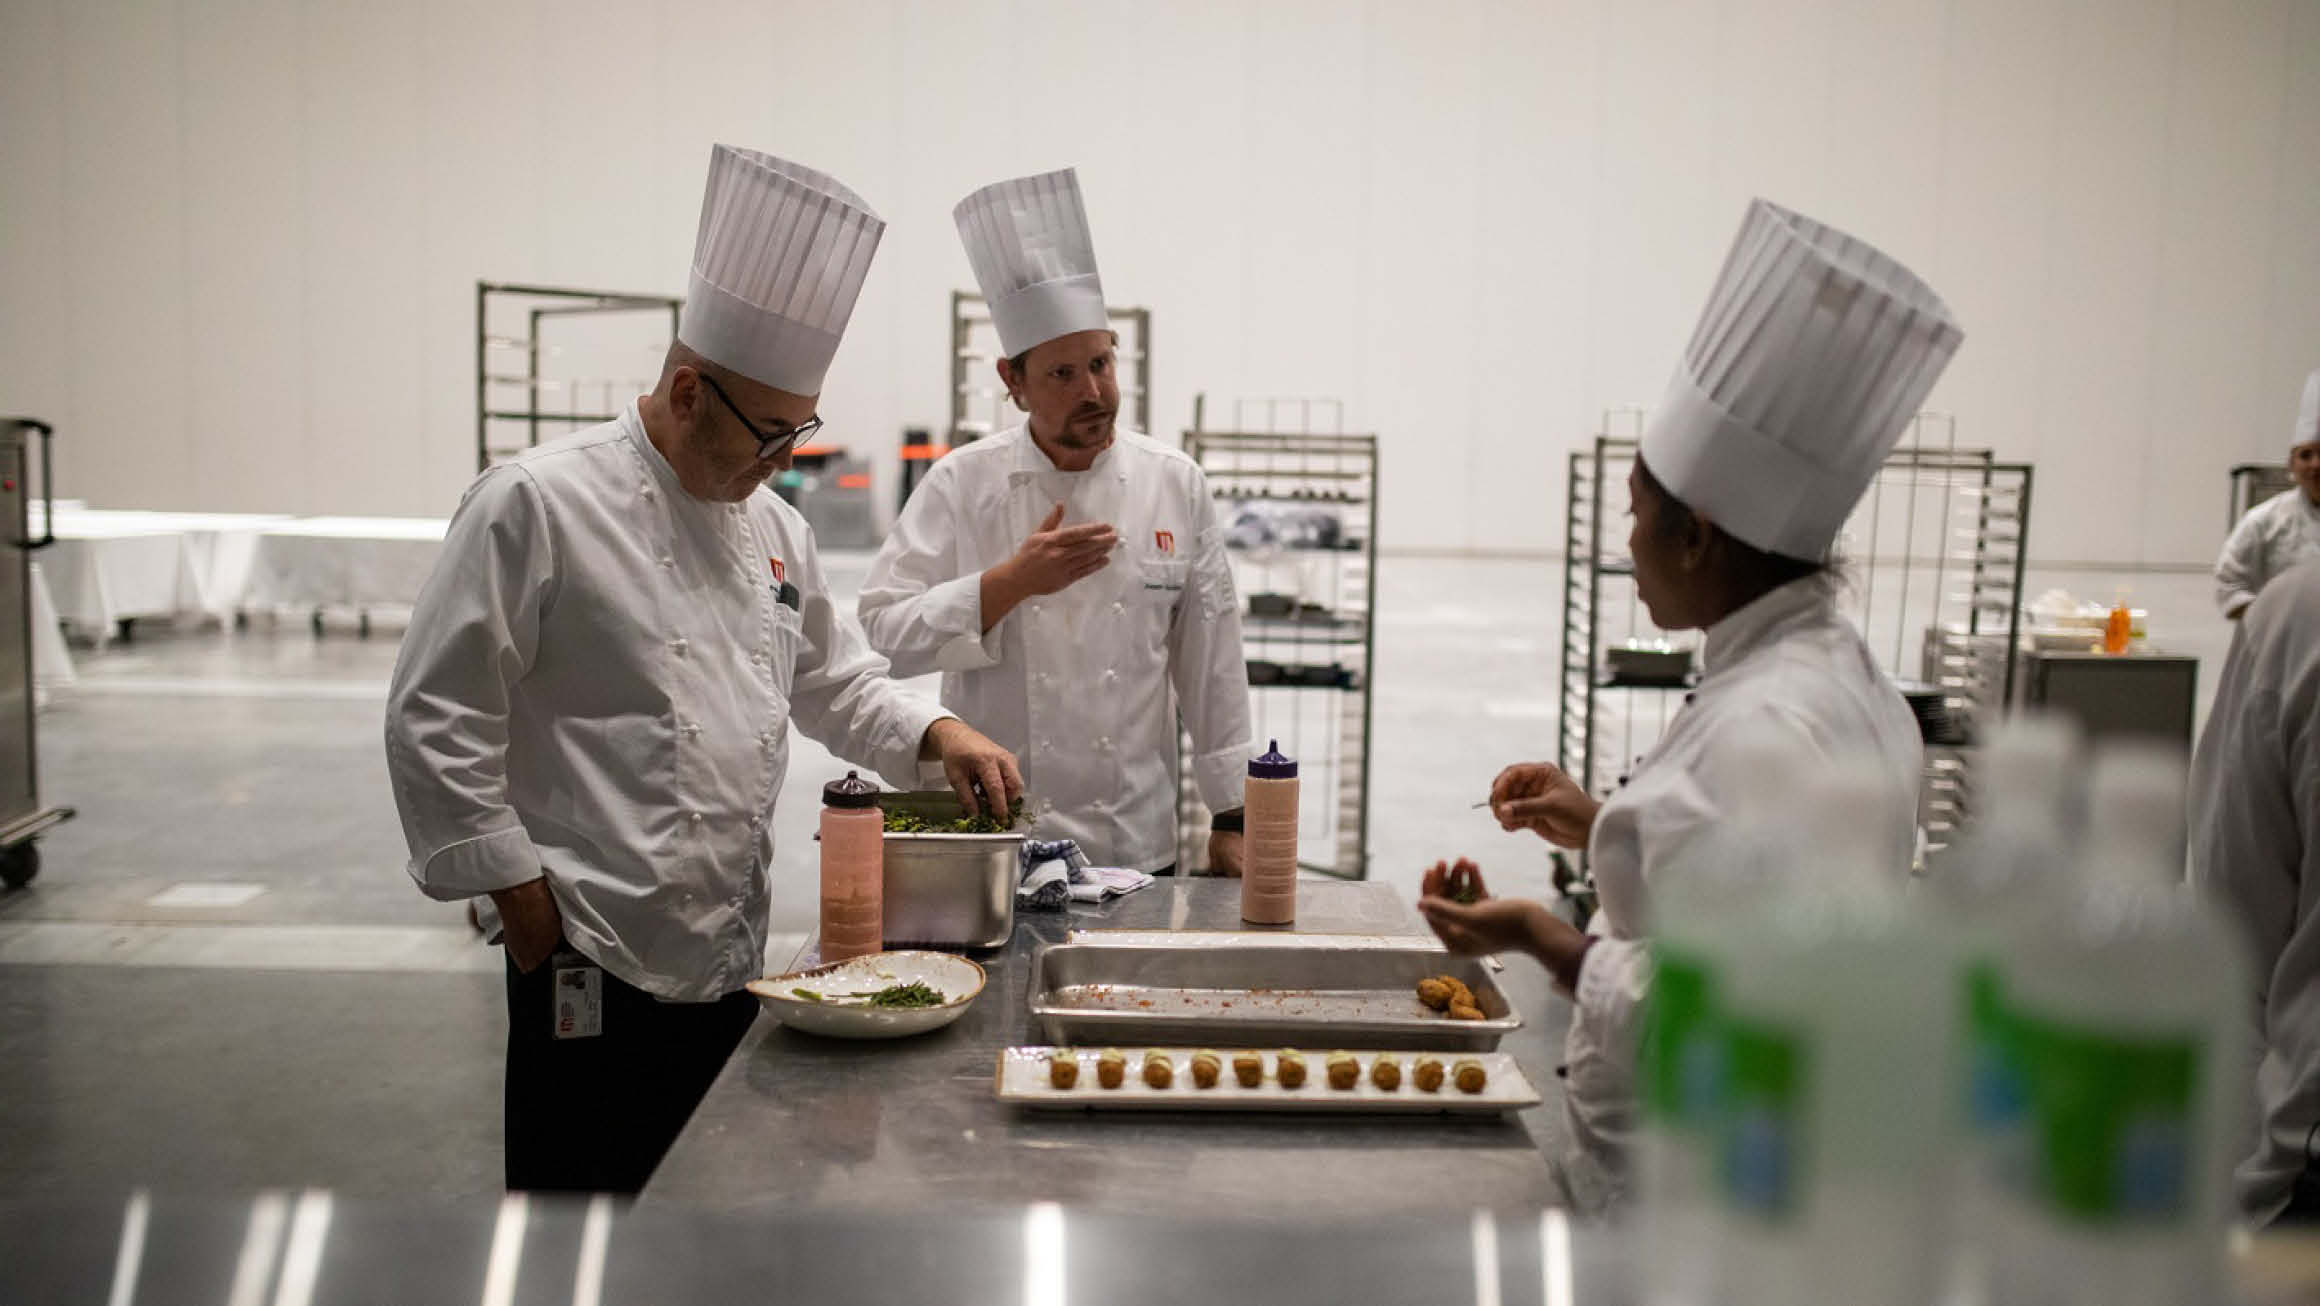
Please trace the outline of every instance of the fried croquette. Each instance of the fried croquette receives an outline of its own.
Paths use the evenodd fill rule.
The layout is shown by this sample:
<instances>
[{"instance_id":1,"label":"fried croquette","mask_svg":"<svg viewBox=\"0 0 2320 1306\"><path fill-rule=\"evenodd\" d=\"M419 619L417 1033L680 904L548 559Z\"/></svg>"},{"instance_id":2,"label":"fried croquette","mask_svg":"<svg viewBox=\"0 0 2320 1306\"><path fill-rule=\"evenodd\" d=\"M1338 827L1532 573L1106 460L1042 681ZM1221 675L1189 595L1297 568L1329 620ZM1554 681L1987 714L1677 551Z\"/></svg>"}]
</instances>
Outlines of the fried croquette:
<instances>
[{"instance_id":1,"label":"fried croquette","mask_svg":"<svg viewBox=\"0 0 2320 1306\"><path fill-rule=\"evenodd\" d=\"M1276 1078L1282 1089L1296 1089L1303 1086L1307 1077L1307 1067L1303 1055L1293 1050L1284 1050L1276 1057Z\"/></svg>"},{"instance_id":2,"label":"fried croquette","mask_svg":"<svg viewBox=\"0 0 2320 1306\"><path fill-rule=\"evenodd\" d=\"M1261 1084L1264 1077L1264 1065L1262 1055L1255 1052L1243 1052L1235 1055L1232 1064L1237 1080L1242 1087L1253 1088Z\"/></svg>"},{"instance_id":3,"label":"fried croquette","mask_svg":"<svg viewBox=\"0 0 2320 1306\"><path fill-rule=\"evenodd\" d=\"M1415 1087L1421 1091L1431 1093L1439 1091L1444 1081L1445 1074L1443 1065L1439 1058L1428 1056L1419 1058L1415 1063L1412 1076Z\"/></svg>"},{"instance_id":4,"label":"fried croquette","mask_svg":"<svg viewBox=\"0 0 2320 1306\"><path fill-rule=\"evenodd\" d=\"M1388 1054L1380 1054L1373 1058L1370 1074L1371 1083L1383 1091L1396 1091L1401 1086L1402 1072L1398 1059Z\"/></svg>"}]
</instances>

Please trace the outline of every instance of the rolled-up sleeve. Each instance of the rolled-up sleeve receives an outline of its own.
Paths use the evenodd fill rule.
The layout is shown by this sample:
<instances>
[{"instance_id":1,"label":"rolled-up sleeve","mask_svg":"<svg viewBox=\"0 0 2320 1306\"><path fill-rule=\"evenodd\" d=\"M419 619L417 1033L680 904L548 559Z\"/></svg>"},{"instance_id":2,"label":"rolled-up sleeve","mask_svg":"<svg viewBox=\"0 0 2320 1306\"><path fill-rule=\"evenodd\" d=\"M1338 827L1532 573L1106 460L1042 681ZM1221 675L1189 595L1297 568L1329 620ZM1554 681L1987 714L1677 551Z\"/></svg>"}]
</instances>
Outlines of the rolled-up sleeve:
<instances>
[{"instance_id":1,"label":"rolled-up sleeve","mask_svg":"<svg viewBox=\"0 0 2320 1306\"><path fill-rule=\"evenodd\" d=\"M443 552L419 595L391 677L385 724L385 743L390 783L410 855L407 871L425 894L447 901L523 884L541 875L540 859L507 796L507 761L511 688L532 667L542 611L554 588L555 559L545 502L525 469L510 466L490 471L471 488L446 530Z\"/></svg>"},{"instance_id":2,"label":"rolled-up sleeve","mask_svg":"<svg viewBox=\"0 0 2320 1306\"><path fill-rule=\"evenodd\" d=\"M1196 475L1193 482L1192 520L1199 523L1185 598L1176 612L1171 629L1169 669L1191 745L1190 764L1202 800L1213 812L1242 806L1247 762L1252 750L1247 674L1238 599L1223 538L1203 479Z\"/></svg>"},{"instance_id":3,"label":"rolled-up sleeve","mask_svg":"<svg viewBox=\"0 0 2320 1306\"><path fill-rule=\"evenodd\" d=\"M901 676L978 670L998 665L998 625L985 634L981 603L981 570L964 571L956 479L939 462L924 483L915 491L873 561L857 602L857 614L870 645Z\"/></svg>"},{"instance_id":4,"label":"rolled-up sleeve","mask_svg":"<svg viewBox=\"0 0 2320 1306\"><path fill-rule=\"evenodd\" d=\"M790 696L791 719L803 732L841 758L874 768L890 785L905 789L916 788L919 748L930 724L950 715L938 705L909 692L891 678L891 668L829 599L828 585L816 552L808 545L800 579L800 610L804 637L795 666Z\"/></svg>"}]
</instances>

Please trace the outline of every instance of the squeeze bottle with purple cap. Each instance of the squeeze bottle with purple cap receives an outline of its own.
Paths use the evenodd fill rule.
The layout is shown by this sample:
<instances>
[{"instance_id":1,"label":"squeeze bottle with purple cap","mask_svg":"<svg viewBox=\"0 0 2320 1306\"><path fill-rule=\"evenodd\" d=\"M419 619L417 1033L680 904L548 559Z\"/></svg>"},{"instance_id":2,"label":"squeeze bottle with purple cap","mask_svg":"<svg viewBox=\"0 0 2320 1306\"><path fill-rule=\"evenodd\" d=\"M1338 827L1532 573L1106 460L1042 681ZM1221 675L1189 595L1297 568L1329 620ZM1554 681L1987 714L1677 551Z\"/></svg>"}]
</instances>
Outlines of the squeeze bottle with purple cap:
<instances>
[{"instance_id":1,"label":"squeeze bottle with purple cap","mask_svg":"<svg viewBox=\"0 0 2320 1306\"><path fill-rule=\"evenodd\" d=\"M820 915L819 960L830 963L882 950L883 843L884 821L875 786L850 770L845 778L826 784L820 826Z\"/></svg>"},{"instance_id":2,"label":"squeeze bottle with purple cap","mask_svg":"<svg viewBox=\"0 0 2320 1306\"><path fill-rule=\"evenodd\" d=\"M1279 753L1276 739L1265 754L1250 760L1244 794L1244 848L1242 916L1246 922L1261 924L1291 924L1295 918L1297 887L1297 855L1299 783L1297 762Z\"/></svg>"}]
</instances>

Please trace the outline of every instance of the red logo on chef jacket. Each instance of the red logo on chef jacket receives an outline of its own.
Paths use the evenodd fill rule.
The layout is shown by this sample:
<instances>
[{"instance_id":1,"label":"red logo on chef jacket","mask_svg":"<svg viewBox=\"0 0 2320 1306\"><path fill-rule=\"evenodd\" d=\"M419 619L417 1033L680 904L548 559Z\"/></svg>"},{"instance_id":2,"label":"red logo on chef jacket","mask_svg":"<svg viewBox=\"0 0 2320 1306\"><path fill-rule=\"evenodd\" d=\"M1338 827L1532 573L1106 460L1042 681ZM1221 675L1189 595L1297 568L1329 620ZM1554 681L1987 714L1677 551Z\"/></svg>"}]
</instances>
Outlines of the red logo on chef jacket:
<instances>
[{"instance_id":1,"label":"red logo on chef jacket","mask_svg":"<svg viewBox=\"0 0 2320 1306\"><path fill-rule=\"evenodd\" d=\"M1172 532L1164 530L1155 531L1156 548L1162 553L1173 554L1175 542Z\"/></svg>"},{"instance_id":2,"label":"red logo on chef jacket","mask_svg":"<svg viewBox=\"0 0 2320 1306\"><path fill-rule=\"evenodd\" d=\"M769 557L769 562L771 573L777 584L786 581L784 562L777 557Z\"/></svg>"}]
</instances>

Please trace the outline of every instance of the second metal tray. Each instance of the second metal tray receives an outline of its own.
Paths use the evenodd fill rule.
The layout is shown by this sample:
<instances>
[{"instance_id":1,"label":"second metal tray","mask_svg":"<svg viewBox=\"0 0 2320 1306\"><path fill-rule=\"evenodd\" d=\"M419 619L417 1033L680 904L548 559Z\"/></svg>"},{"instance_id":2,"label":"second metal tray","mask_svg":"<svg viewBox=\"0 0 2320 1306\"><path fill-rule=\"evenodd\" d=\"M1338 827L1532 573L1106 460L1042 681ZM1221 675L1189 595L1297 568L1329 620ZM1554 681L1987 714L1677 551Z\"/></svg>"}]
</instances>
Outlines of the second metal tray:
<instances>
[{"instance_id":1,"label":"second metal tray","mask_svg":"<svg viewBox=\"0 0 2320 1306\"><path fill-rule=\"evenodd\" d=\"M1454 958L1427 940L1403 936L1206 932L1123 931L1113 940L1102 931L1078 931L1067 942L1042 948L1033 959L1029 1005L1045 1036L1058 1044L1186 1044L1249 1047L1273 1045L1488 1051L1522 1023L1486 968L1476 959ZM1414 986L1427 975L1456 975L1474 991L1485 1021L1454 1021L1418 1002Z\"/></svg>"}]
</instances>

